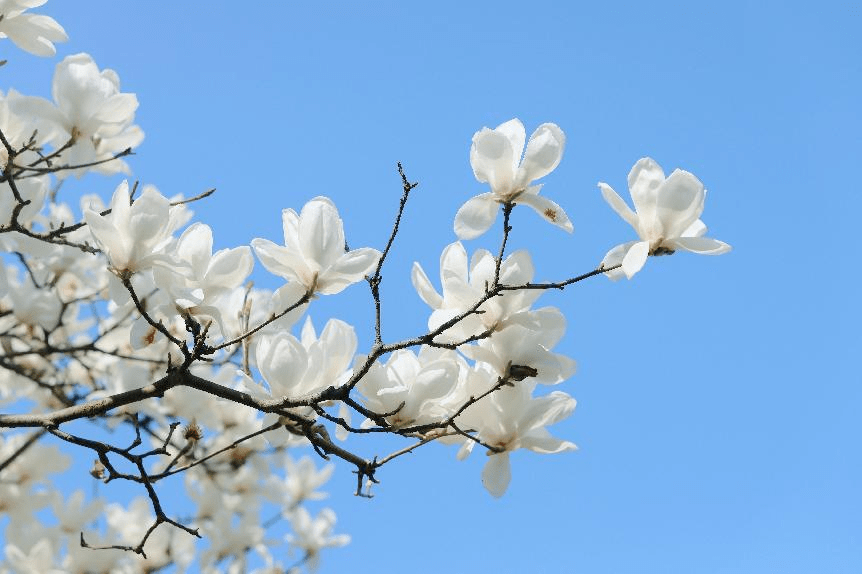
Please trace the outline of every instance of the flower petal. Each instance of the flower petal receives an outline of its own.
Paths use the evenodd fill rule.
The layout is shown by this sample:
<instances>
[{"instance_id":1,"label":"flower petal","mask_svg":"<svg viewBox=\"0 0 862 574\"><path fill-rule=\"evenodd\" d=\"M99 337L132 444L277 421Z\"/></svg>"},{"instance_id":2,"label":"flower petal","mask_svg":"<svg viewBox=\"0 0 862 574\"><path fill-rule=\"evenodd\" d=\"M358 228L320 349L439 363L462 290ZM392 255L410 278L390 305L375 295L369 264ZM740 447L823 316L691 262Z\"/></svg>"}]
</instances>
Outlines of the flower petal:
<instances>
[{"instance_id":1,"label":"flower petal","mask_svg":"<svg viewBox=\"0 0 862 574\"><path fill-rule=\"evenodd\" d=\"M637 161L628 175L628 185L635 209L639 217L641 228L640 232L642 238L647 239L645 235L655 224L656 216L655 209L658 191L665 179L663 170L652 158L646 157Z\"/></svg>"},{"instance_id":2,"label":"flower petal","mask_svg":"<svg viewBox=\"0 0 862 574\"><path fill-rule=\"evenodd\" d=\"M605 200L620 217L628 223L637 231L638 229L638 216L625 202L608 184L601 182L598 185Z\"/></svg>"},{"instance_id":3,"label":"flower petal","mask_svg":"<svg viewBox=\"0 0 862 574\"><path fill-rule=\"evenodd\" d=\"M539 126L531 136L527 146L524 158L519 169L516 184L516 188L526 187L531 182L541 178L553 171L559 164L565 147L565 136L563 132L556 124L546 123Z\"/></svg>"},{"instance_id":4,"label":"flower petal","mask_svg":"<svg viewBox=\"0 0 862 574\"><path fill-rule=\"evenodd\" d=\"M564 210L557 204L551 200L539 195L531 193L522 193L515 201L515 203L526 205L532 208L545 220L561 228L570 233L573 231L573 226Z\"/></svg>"},{"instance_id":5,"label":"flower petal","mask_svg":"<svg viewBox=\"0 0 862 574\"><path fill-rule=\"evenodd\" d=\"M289 280L305 283L302 278L310 273L304 260L297 252L290 248L278 245L266 239L256 238L250 243L258 258L269 272ZM306 289L311 285L304 285Z\"/></svg>"},{"instance_id":6,"label":"flower petal","mask_svg":"<svg viewBox=\"0 0 862 574\"><path fill-rule=\"evenodd\" d=\"M682 236L683 232L700 217L704 206L705 191L703 185L697 177L687 171L676 169L667 179L658 191L656 206L656 218L662 222L662 236L668 239Z\"/></svg>"},{"instance_id":7,"label":"flower petal","mask_svg":"<svg viewBox=\"0 0 862 574\"><path fill-rule=\"evenodd\" d=\"M718 255L726 253L731 250L731 246L721 241L705 237L680 237L671 242L674 247L695 253L707 255Z\"/></svg>"},{"instance_id":8,"label":"flower petal","mask_svg":"<svg viewBox=\"0 0 862 574\"><path fill-rule=\"evenodd\" d=\"M343 254L338 259L331 267L322 271L318 279L317 292L323 294L334 294L340 292L349 285L363 279L377 263L382 254L374 248L359 248Z\"/></svg>"},{"instance_id":9,"label":"flower petal","mask_svg":"<svg viewBox=\"0 0 862 574\"><path fill-rule=\"evenodd\" d=\"M469 199L456 213L454 224L454 230L459 239L465 240L476 238L489 229L496 219L498 206L493 193L484 193Z\"/></svg>"},{"instance_id":10,"label":"flower petal","mask_svg":"<svg viewBox=\"0 0 862 574\"><path fill-rule=\"evenodd\" d=\"M502 497L505 493L511 480L511 468L508 451L489 456L481 475L483 484L490 494L496 498Z\"/></svg>"},{"instance_id":11,"label":"flower petal","mask_svg":"<svg viewBox=\"0 0 862 574\"><path fill-rule=\"evenodd\" d=\"M508 195L512 190L517 162L520 158L515 155L520 154L521 148L514 150L509 137L501 131L484 128L474 135L470 153L470 159L474 174L478 181L489 183L493 191L499 196Z\"/></svg>"},{"instance_id":12,"label":"flower petal","mask_svg":"<svg viewBox=\"0 0 862 574\"><path fill-rule=\"evenodd\" d=\"M622 261L622 270L629 279L642 268L646 261L649 253L649 242L645 241L640 241L631 246Z\"/></svg>"},{"instance_id":13,"label":"flower petal","mask_svg":"<svg viewBox=\"0 0 862 574\"><path fill-rule=\"evenodd\" d=\"M443 298L436 290L431 283L421 266L418 262L414 262L411 272L411 280L413 285L421 299L430 307L434 309L440 308L443 303Z\"/></svg>"},{"instance_id":14,"label":"flower petal","mask_svg":"<svg viewBox=\"0 0 862 574\"><path fill-rule=\"evenodd\" d=\"M299 235L300 243L299 248L310 267L315 263L321 270L334 264L345 251L345 240L342 221L334 204L331 200L325 197L316 197L308 202L302 209L299 219Z\"/></svg>"}]
</instances>

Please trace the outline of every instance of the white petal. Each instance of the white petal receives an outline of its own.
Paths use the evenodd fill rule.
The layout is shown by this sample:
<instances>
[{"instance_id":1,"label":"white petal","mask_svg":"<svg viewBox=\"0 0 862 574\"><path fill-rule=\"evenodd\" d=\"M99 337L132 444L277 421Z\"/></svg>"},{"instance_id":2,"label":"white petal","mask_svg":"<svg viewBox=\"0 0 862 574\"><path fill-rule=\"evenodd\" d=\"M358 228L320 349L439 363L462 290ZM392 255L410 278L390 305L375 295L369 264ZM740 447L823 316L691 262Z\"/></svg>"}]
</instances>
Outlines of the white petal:
<instances>
[{"instance_id":1,"label":"white petal","mask_svg":"<svg viewBox=\"0 0 862 574\"><path fill-rule=\"evenodd\" d=\"M526 137L526 131L521 121L514 117L513 119L503 123L496 127L494 131L503 134L508 140L510 144L512 152L512 172L515 173L518 168L524 148Z\"/></svg>"},{"instance_id":2,"label":"white petal","mask_svg":"<svg viewBox=\"0 0 862 574\"><path fill-rule=\"evenodd\" d=\"M658 191L664 181L664 173L658 164L650 158L642 158L634 166L628 176L628 183L635 210L638 216L638 233L643 240L654 240L661 237L662 226L656 215L656 207Z\"/></svg>"},{"instance_id":3,"label":"white petal","mask_svg":"<svg viewBox=\"0 0 862 574\"><path fill-rule=\"evenodd\" d=\"M632 241L617 246L611 249L605 256L599 267L605 268L616 267L617 265L621 265L624 258L629 249L637 242ZM604 273L611 280L616 281L625 276L625 275L621 268L618 267Z\"/></svg>"},{"instance_id":4,"label":"white petal","mask_svg":"<svg viewBox=\"0 0 862 574\"><path fill-rule=\"evenodd\" d=\"M515 201L515 203L526 205L532 208L545 220L561 228L570 233L573 231L573 226L564 210L557 204L551 200L539 195L530 193L522 193Z\"/></svg>"},{"instance_id":5,"label":"white petal","mask_svg":"<svg viewBox=\"0 0 862 574\"><path fill-rule=\"evenodd\" d=\"M495 193L499 196L507 195L512 191L517 161L521 150L514 151L510 140L504 133L485 128L474 135L470 155L471 166L477 179L481 182L488 182Z\"/></svg>"},{"instance_id":6,"label":"white petal","mask_svg":"<svg viewBox=\"0 0 862 574\"><path fill-rule=\"evenodd\" d=\"M707 229L706 225L699 219L688 226L688 228L681 233L681 237L698 237L702 236L706 233Z\"/></svg>"},{"instance_id":7,"label":"white petal","mask_svg":"<svg viewBox=\"0 0 862 574\"><path fill-rule=\"evenodd\" d=\"M494 193L485 193L469 199L456 213L454 224L454 230L459 239L466 240L478 237L492 226L497 216L498 205L494 198Z\"/></svg>"},{"instance_id":8,"label":"white petal","mask_svg":"<svg viewBox=\"0 0 862 574\"><path fill-rule=\"evenodd\" d=\"M468 258L466 250L461 242L455 242L446 246L441 253L440 260L440 275L444 293L446 293L449 284L456 283L462 285L467 283L469 270L468 263Z\"/></svg>"},{"instance_id":9,"label":"white petal","mask_svg":"<svg viewBox=\"0 0 862 574\"><path fill-rule=\"evenodd\" d=\"M232 289L240 285L250 274L254 264L250 248L245 245L231 249L221 250L213 255L206 273L206 286Z\"/></svg>"},{"instance_id":10,"label":"white petal","mask_svg":"<svg viewBox=\"0 0 862 574\"><path fill-rule=\"evenodd\" d=\"M642 268L646 261L649 253L649 243L645 241L634 243L628 251L622 261L622 270L629 279Z\"/></svg>"},{"instance_id":11,"label":"white petal","mask_svg":"<svg viewBox=\"0 0 862 574\"><path fill-rule=\"evenodd\" d=\"M651 212L656 202L656 196L658 189L665 180L664 172L652 158L646 157L637 161L628 175L628 185L637 213L642 216L652 216Z\"/></svg>"},{"instance_id":12,"label":"white petal","mask_svg":"<svg viewBox=\"0 0 862 574\"><path fill-rule=\"evenodd\" d=\"M521 448L528 449L541 454L553 454L568 451L573 451L578 449L574 443L554 437L544 429L537 429L537 430L521 438L520 444Z\"/></svg>"},{"instance_id":13,"label":"white petal","mask_svg":"<svg viewBox=\"0 0 862 574\"><path fill-rule=\"evenodd\" d=\"M277 245L266 239L256 238L250 242L258 258L269 272L289 280L301 281L310 272L305 262L297 252L290 248ZM307 289L311 285L303 285Z\"/></svg>"},{"instance_id":14,"label":"white petal","mask_svg":"<svg viewBox=\"0 0 862 574\"><path fill-rule=\"evenodd\" d=\"M318 279L317 292L324 294L334 294L340 292L349 285L362 280L376 265L382 254L374 248L359 248L343 254L338 259L330 268L322 271Z\"/></svg>"},{"instance_id":15,"label":"white petal","mask_svg":"<svg viewBox=\"0 0 862 574\"><path fill-rule=\"evenodd\" d=\"M436 290L431 283L421 266L418 262L414 262L411 272L411 280L414 287L422 300L433 309L437 309L441 307L443 303L443 298Z\"/></svg>"},{"instance_id":16,"label":"white petal","mask_svg":"<svg viewBox=\"0 0 862 574\"><path fill-rule=\"evenodd\" d=\"M187 228L180 237L177 243L176 252L177 256L182 260L188 262L194 271L195 277L202 278L206 271L212 256L212 231L209 226L199 222L196 222Z\"/></svg>"},{"instance_id":17,"label":"white petal","mask_svg":"<svg viewBox=\"0 0 862 574\"><path fill-rule=\"evenodd\" d=\"M334 264L345 251L345 241L342 221L333 202L326 197L317 197L306 203L300 214L299 223L300 250L311 268L315 263L319 269L328 267Z\"/></svg>"},{"instance_id":18,"label":"white petal","mask_svg":"<svg viewBox=\"0 0 862 574\"><path fill-rule=\"evenodd\" d=\"M662 223L662 236L667 239L679 237L699 218L703 210L705 194L703 184L691 173L681 170L675 170L667 179L658 191L656 209L656 216Z\"/></svg>"},{"instance_id":19,"label":"white petal","mask_svg":"<svg viewBox=\"0 0 862 574\"><path fill-rule=\"evenodd\" d=\"M628 223L637 231L638 229L638 216L612 188L606 183L600 182L598 185L606 202L611 206L618 215Z\"/></svg>"},{"instance_id":20,"label":"white petal","mask_svg":"<svg viewBox=\"0 0 862 574\"><path fill-rule=\"evenodd\" d=\"M559 164L564 150L565 142L565 135L557 125L552 123L546 123L539 126L530 138L523 161L518 172L516 187L525 187L533 181L541 178L553 171Z\"/></svg>"},{"instance_id":21,"label":"white petal","mask_svg":"<svg viewBox=\"0 0 862 574\"><path fill-rule=\"evenodd\" d=\"M108 220L109 219L89 209L84 211L84 218L87 223L91 233L94 238L101 246L106 255L110 261L112 266L120 270L126 269L129 262L129 255L128 248L123 236Z\"/></svg>"},{"instance_id":22,"label":"white petal","mask_svg":"<svg viewBox=\"0 0 862 574\"><path fill-rule=\"evenodd\" d=\"M673 247L700 254L709 255L719 255L731 251L731 246L723 242L714 239L703 237L681 237L670 242Z\"/></svg>"},{"instance_id":23,"label":"white petal","mask_svg":"<svg viewBox=\"0 0 862 574\"><path fill-rule=\"evenodd\" d=\"M490 494L496 498L502 497L505 493L511 480L511 469L508 451L489 456L481 474L483 484Z\"/></svg>"}]
</instances>

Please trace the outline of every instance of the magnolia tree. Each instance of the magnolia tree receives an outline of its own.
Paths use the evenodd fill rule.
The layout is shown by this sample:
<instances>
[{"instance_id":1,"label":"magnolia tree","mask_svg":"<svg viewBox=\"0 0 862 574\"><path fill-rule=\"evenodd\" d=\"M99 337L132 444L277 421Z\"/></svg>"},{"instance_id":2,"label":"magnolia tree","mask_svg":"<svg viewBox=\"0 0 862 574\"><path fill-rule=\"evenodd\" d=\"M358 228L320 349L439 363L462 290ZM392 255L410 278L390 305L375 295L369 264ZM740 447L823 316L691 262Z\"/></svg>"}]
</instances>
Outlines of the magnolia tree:
<instances>
[{"instance_id":1,"label":"magnolia tree","mask_svg":"<svg viewBox=\"0 0 862 574\"><path fill-rule=\"evenodd\" d=\"M7 518L1 572L150 572L170 566L181 572L196 559L202 571L247 571L253 554L260 573L317 567L322 549L348 544L349 535L335 533L335 513L328 508L312 515L305 502L318 499L334 468L314 459L338 459L356 474L356 495L368 497L384 466L430 443L455 446L458 460L478 450L488 455L480 479L491 496L503 496L511 477L509 453L517 449L554 454L577 448L546 428L572 414L576 400L554 387L573 375L575 362L553 350L566 328L559 309L535 306L543 290L564 288L598 275L632 278L651 257L685 251L715 255L729 251L727 244L703 236L704 185L691 173L677 169L668 176L652 158L639 159L627 177L634 209L606 183L598 186L607 202L634 230L636 239L612 248L594 270L552 283L537 283L528 251L506 252L513 217L526 205L548 222L570 233L574 227L562 207L542 194L536 182L558 167L566 139L557 124L541 124L529 138L517 118L475 133L469 152L473 172L488 191L466 200L453 219L458 239L478 238L502 219L499 250L468 252L459 240L445 247L440 258L439 289L419 263L413 265L411 282L430 311L427 329L406 340L390 341L382 335L380 283L414 184L398 165L404 190L387 240L378 247L347 248L340 211L324 196L282 213L283 239L257 238L248 245L213 252L213 230L193 217L189 204L206 197L166 198L154 187L122 182L105 205L97 195L83 195L77 207L59 201L54 190L73 175L128 173L126 158L145 136L135 122L136 96L121 91L119 77L83 53L66 57L55 66L51 101L10 90L0 94L0 248L3 252L0 294L0 509ZM49 58L66 35L56 20L26 12L45 0L0 0L0 34L26 51ZM374 306L373 345L360 351L354 327L335 318L316 328L308 315L316 299L335 295L355 283L365 283ZM55 487L73 454L90 460L93 481L133 484L138 494L124 505L86 498L81 490L65 496ZM181 517L161 501L166 479L180 474L194 513ZM283 541L267 538L261 507L275 503L293 531ZM342 442L347 435L397 435L404 444L393 452L373 453L363 441ZM249 278L256 261L285 283L274 292L252 288Z\"/></svg>"}]
</instances>

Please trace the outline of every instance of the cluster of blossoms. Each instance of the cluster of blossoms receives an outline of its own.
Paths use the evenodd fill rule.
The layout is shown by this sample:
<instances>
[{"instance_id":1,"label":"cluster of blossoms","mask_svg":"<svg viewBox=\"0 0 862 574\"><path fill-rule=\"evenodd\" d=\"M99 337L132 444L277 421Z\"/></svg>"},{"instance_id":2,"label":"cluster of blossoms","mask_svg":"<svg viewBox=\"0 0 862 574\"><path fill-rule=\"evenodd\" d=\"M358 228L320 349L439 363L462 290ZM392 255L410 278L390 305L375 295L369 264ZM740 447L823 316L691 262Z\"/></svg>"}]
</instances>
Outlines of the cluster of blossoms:
<instances>
[{"instance_id":1,"label":"cluster of blossoms","mask_svg":"<svg viewBox=\"0 0 862 574\"><path fill-rule=\"evenodd\" d=\"M356 465L360 479L375 483L374 470L408 450L432 442L457 446L459 460L478 448L488 455L480 480L492 496L503 496L511 481L510 452L521 449L553 454L577 449L573 443L553 436L547 428L573 414L575 399L554 387L575 374L575 361L554 351L567 326L560 309L534 306L543 290L559 284L533 284L534 266L527 250L496 256L483 248L470 253L461 240L444 247L439 262L439 291L419 262L412 267L412 285L430 309L426 333L393 344L382 341L378 314L375 346L362 354L354 327L332 318L318 331L307 312L315 300L368 280L379 312L378 283L387 252L367 247L347 250L342 218L331 199L315 196L299 211L283 210L283 244L259 237L251 245L213 251L213 229L193 219L188 199L166 197L153 186L120 182L107 205L98 196L83 196L77 209L50 197L55 180L92 171L107 175L129 172L121 157L141 142L144 134L134 123L137 97L121 91L117 73L99 68L87 53L64 58L56 67L51 101L14 92L0 93L0 253L0 406L7 412L26 410L36 418L0 413L0 427L38 427L34 432L0 435L0 511L9 517L0 571L149 572L172 565L182 572L197 558L201 571L247 571L253 555L263 573L287 567L275 550L283 542L298 552L293 557L313 570L323 549L346 545L350 537L333 533L336 515L329 507L311 511L334 467L318 468L308 456L296 461L287 451L308 446ZM565 146L564 132L555 124L541 124L528 140L522 122L515 119L475 133L469 155L474 175L491 190L468 200L455 214L454 231L459 240L475 239L490 230L500 211L505 219L503 247L514 208L526 204L549 222L571 233L574 226L561 206L541 195L539 181L559 166ZM638 160L628 177L635 212L606 183L599 184L605 199L636 231L640 239L613 248L593 274L632 277L652 255L666 255L680 249L705 254L725 253L730 246L703 236L704 185L690 173L678 170L667 177L652 159ZM48 475L67 470L68 457L40 440L48 434L94 453L93 480L131 479L112 466L112 458L125 458L138 466L137 482L158 486L160 480L181 472L194 511L182 525L166 516L153 489L124 506L51 489ZM51 18L23 13L43 1L0 0L0 33L34 54L51 56L66 34ZM134 431L134 448L149 437L153 450L143 454L59 430L59 424L95 414L119 437ZM351 432L400 434L411 447L378 460L360 457L339 444ZM252 288L248 282L256 260L286 283L274 291ZM292 530L280 541L268 536L260 514L272 504ZM50 507L58 522L48 527L34 516ZM209 545L198 552L193 535L204 535ZM92 528L93 519L104 516L107 530ZM402 210L411 187L406 179Z\"/></svg>"}]
</instances>

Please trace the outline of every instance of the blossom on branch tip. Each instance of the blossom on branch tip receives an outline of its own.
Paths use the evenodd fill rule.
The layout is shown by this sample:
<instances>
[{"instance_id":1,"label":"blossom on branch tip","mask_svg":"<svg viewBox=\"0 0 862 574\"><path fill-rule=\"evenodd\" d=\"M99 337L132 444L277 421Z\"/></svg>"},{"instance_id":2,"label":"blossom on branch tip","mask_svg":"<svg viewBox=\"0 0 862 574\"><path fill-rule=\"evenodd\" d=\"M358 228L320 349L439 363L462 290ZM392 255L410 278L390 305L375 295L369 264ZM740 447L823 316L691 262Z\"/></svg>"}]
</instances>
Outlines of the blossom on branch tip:
<instances>
[{"instance_id":1,"label":"blossom on branch tip","mask_svg":"<svg viewBox=\"0 0 862 574\"><path fill-rule=\"evenodd\" d=\"M218 298L231 292L242 284L251 272L254 262L249 248L244 246L212 252L213 240L212 231L209 226L201 223L194 223L184 231L172 252L179 265L154 269L156 284L168 291L177 309L185 313L212 317L218 323L222 334L226 333L219 303L224 303Z\"/></svg>"},{"instance_id":2,"label":"blossom on branch tip","mask_svg":"<svg viewBox=\"0 0 862 574\"><path fill-rule=\"evenodd\" d=\"M334 204L330 199L322 196L309 200L298 215L293 209L285 209L282 213L285 246L280 246L266 239L257 238L252 241L252 247L266 269L274 274L303 285L307 291L317 294L336 294L351 284L362 280L377 263L381 255L375 248L361 248L347 251L342 221Z\"/></svg>"},{"instance_id":3,"label":"blossom on branch tip","mask_svg":"<svg viewBox=\"0 0 862 574\"><path fill-rule=\"evenodd\" d=\"M86 168L57 172L57 176L62 178L72 172L80 178L89 168L103 174L128 173L128 166L120 159L111 160L116 154L139 145L144 137L143 131L133 123L138 101L134 93L121 93L119 77L115 71L108 69L100 70L89 54L79 53L65 58L56 67L52 87L54 104L40 97L21 97L15 104L15 113L31 117L40 131L50 134L51 143L58 148L71 142L75 144L61 153L63 163L71 166L102 162Z\"/></svg>"},{"instance_id":4,"label":"blossom on branch tip","mask_svg":"<svg viewBox=\"0 0 862 574\"><path fill-rule=\"evenodd\" d=\"M706 192L701 181L689 172L678 169L666 178L661 168L653 159L646 157L639 160L629 173L628 184L635 208L634 212L610 186L602 182L598 184L606 201L620 216L634 228L640 237L640 241L627 242L610 250L602 262L602 268L621 266L606 273L609 278L616 280L624 275L629 279L641 269L650 255L662 255L671 254L679 249L707 255L718 255L728 252L731 248L728 244L703 236L707 229L705 225L699 218L703 210Z\"/></svg>"},{"instance_id":5,"label":"blossom on branch tip","mask_svg":"<svg viewBox=\"0 0 862 574\"><path fill-rule=\"evenodd\" d=\"M477 181L490 183L491 191L471 198L457 212L454 224L455 233L461 239L471 239L477 237L489 229L496 219L499 204L527 204L546 220L570 232L574 229L565 211L553 201L538 195L542 185L530 185L533 181L541 178L553 171L560 162L565 144L565 135L555 123L541 124L532 135L524 151L526 136L523 124L517 119L513 119L492 130L486 127L474 134L470 154L471 164Z\"/></svg>"}]
</instances>

